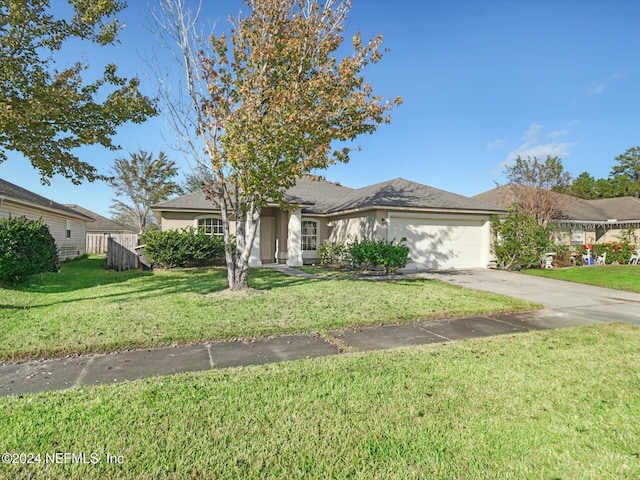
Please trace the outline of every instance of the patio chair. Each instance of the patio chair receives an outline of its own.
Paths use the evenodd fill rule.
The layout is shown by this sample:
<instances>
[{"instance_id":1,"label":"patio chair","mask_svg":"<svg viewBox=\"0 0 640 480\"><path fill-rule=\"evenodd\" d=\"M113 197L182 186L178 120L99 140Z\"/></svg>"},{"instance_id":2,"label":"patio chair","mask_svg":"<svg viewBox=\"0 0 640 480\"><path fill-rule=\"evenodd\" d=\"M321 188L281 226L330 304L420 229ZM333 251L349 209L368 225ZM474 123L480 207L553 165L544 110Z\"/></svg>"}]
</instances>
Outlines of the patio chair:
<instances>
[{"instance_id":1,"label":"patio chair","mask_svg":"<svg viewBox=\"0 0 640 480\"><path fill-rule=\"evenodd\" d=\"M633 254L632 254L628 263L631 265L637 265L640 259L640 251L638 250L634 250Z\"/></svg>"},{"instance_id":2,"label":"patio chair","mask_svg":"<svg viewBox=\"0 0 640 480\"><path fill-rule=\"evenodd\" d=\"M601 255L598 256L595 263L597 265L605 265L606 259L606 252Z\"/></svg>"},{"instance_id":3,"label":"patio chair","mask_svg":"<svg viewBox=\"0 0 640 480\"><path fill-rule=\"evenodd\" d=\"M590 254L582 254L582 262L584 266L588 266L590 263L591 258Z\"/></svg>"}]
</instances>

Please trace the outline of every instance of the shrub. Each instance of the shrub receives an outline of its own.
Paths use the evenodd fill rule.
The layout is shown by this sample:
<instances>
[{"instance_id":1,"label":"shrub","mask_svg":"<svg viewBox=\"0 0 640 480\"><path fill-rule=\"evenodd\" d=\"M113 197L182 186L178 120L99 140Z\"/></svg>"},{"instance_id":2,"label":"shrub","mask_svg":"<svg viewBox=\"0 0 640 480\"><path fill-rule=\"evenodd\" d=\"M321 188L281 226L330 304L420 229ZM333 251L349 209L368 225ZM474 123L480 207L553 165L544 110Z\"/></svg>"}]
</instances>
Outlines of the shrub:
<instances>
[{"instance_id":1,"label":"shrub","mask_svg":"<svg viewBox=\"0 0 640 480\"><path fill-rule=\"evenodd\" d=\"M389 273L406 266L409 261L409 248L402 243L406 241L404 237L398 244L394 245L395 239L390 241L380 240L371 240L365 239L354 242L350 245L350 254L353 264L360 268L376 268L383 267L385 272Z\"/></svg>"},{"instance_id":2,"label":"shrub","mask_svg":"<svg viewBox=\"0 0 640 480\"><path fill-rule=\"evenodd\" d=\"M350 245L344 242L333 244L328 244L324 243L318 247L318 253L320 258L321 264L326 265L348 266L351 265Z\"/></svg>"},{"instance_id":3,"label":"shrub","mask_svg":"<svg viewBox=\"0 0 640 480\"><path fill-rule=\"evenodd\" d=\"M224 256L224 242L221 236L207 235L202 232L198 232L192 227L180 230L175 229L162 232L156 231L149 232L142 236L142 241L145 245L144 252L151 264L163 268L188 267L213 265L222 263Z\"/></svg>"},{"instance_id":4,"label":"shrub","mask_svg":"<svg viewBox=\"0 0 640 480\"><path fill-rule=\"evenodd\" d=\"M621 264L625 264L628 263L635 247L628 242L629 241L624 239L620 242L607 242L600 244L593 244L593 251L596 257L605 253L606 253L606 263L610 263L617 262Z\"/></svg>"},{"instance_id":5,"label":"shrub","mask_svg":"<svg viewBox=\"0 0 640 480\"><path fill-rule=\"evenodd\" d=\"M32 275L57 270L57 251L54 239L51 234L47 225L41 220L29 220L25 217L0 219L0 283L9 285L22 282Z\"/></svg>"},{"instance_id":6,"label":"shrub","mask_svg":"<svg viewBox=\"0 0 640 480\"><path fill-rule=\"evenodd\" d=\"M547 227L540 226L535 218L527 215L514 208L510 208L505 219L501 221L497 216L492 219L492 229L495 236L493 246L498 265L502 268L507 269L522 267L528 268L539 264L544 253L549 251L552 245L551 238L551 230Z\"/></svg>"}]
</instances>

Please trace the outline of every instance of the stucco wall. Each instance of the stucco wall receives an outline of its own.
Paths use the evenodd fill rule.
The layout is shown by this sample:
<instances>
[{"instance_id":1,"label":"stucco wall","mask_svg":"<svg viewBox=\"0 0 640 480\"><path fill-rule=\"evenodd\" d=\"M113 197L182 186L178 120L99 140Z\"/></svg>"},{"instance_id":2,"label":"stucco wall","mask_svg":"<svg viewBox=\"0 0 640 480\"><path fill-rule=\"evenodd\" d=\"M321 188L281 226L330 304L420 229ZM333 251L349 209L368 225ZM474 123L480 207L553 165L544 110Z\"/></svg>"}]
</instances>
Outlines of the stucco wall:
<instances>
[{"instance_id":1,"label":"stucco wall","mask_svg":"<svg viewBox=\"0 0 640 480\"><path fill-rule=\"evenodd\" d=\"M386 238L386 233L383 235L381 222L378 220L376 212L370 212L332 217L329 222L328 227L329 235L326 237L329 243L336 243L361 240L366 238L370 239L377 235L382 238Z\"/></svg>"},{"instance_id":2,"label":"stucco wall","mask_svg":"<svg viewBox=\"0 0 640 480\"><path fill-rule=\"evenodd\" d=\"M5 200L0 207L0 218L19 217L23 216L31 220L35 220L42 219L47 225L51 233L55 240L59 255L61 260L77 257L86 253L86 222L50 212L15 204ZM71 238L66 238L67 224L71 232Z\"/></svg>"},{"instance_id":3,"label":"stucco wall","mask_svg":"<svg viewBox=\"0 0 640 480\"><path fill-rule=\"evenodd\" d=\"M219 214L196 212L181 212L163 211L160 222L162 231L174 229L180 229L192 227L197 227L196 219L208 217L220 218ZM235 234L235 222L230 222L231 234Z\"/></svg>"}]
</instances>

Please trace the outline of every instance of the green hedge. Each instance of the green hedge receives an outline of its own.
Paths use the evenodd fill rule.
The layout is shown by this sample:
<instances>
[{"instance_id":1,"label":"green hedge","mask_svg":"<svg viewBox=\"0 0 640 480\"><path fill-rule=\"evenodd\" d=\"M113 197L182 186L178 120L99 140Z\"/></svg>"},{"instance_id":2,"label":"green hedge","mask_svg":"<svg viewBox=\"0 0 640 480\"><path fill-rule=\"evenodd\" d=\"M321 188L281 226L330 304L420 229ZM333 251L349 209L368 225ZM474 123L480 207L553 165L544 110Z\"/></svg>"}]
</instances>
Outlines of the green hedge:
<instances>
[{"instance_id":1,"label":"green hedge","mask_svg":"<svg viewBox=\"0 0 640 480\"><path fill-rule=\"evenodd\" d=\"M321 245L319 249L319 254L323 264L346 266L350 266L359 269L374 269L383 268L387 273L396 271L397 269L405 267L409 261L409 248L403 243L407 240L403 238L398 244L394 244L395 240L390 241L380 240L371 240L365 239L349 243L339 243L332 245Z\"/></svg>"},{"instance_id":2,"label":"green hedge","mask_svg":"<svg viewBox=\"0 0 640 480\"><path fill-rule=\"evenodd\" d=\"M56 245L47 225L41 220L30 220L24 217L0 219L0 283L10 285L22 282L32 275L57 270L58 260Z\"/></svg>"},{"instance_id":3,"label":"green hedge","mask_svg":"<svg viewBox=\"0 0 640 480\"><path fill-rule=\"evenodd\" d=\"M179 230L175 229L162 232L156 231L149 232L142 237L142 242L145 246L144 253L152 265L164 268L204 266L220 264L224 261L224 243L222 237L197 232L192 226L188 228Z\"/></svg>"}]
</instances>

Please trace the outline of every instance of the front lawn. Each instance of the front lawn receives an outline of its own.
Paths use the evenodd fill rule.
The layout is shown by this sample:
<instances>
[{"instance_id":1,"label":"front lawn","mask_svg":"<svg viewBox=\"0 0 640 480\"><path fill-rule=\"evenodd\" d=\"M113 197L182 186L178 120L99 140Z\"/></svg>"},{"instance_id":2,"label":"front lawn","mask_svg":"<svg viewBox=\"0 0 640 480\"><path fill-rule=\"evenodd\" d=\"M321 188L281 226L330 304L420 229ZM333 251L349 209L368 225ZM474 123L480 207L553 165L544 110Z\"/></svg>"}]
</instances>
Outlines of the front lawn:
<instances>
[{"instance_id":1,"label":"front lawn","mask_svg":"<svg viewBox=\"0 0 640 480\"><path fill-rule=\"evenodd\" d=\"M532 269L522 270L523 273L557 279L598 286L614 289L640 293L640 266L634 265L609 265L603 266L576 267L556 269Z\"/></svg>"},{"instance_id":2,"label":"front lawn","mask_svg":"<svg viewBox=\"0 0 640 480\"><path fill-rule=\"evenodd\" d=\"M33 358L185 343L301 332L317 332L344 327L485 314L499 312L534 309L536 305L520 300L474 291L426 280L365 281L341 279L309 279L290 277L268 269L252 270L249 284L261 294L242 298L231 298L214 294L226 288L225 269L217 268L146 272L137 271L117 272L104 270L104 258L88 258L62 265L62 272L42 275L24 287L0 290L0 361L15 361Z\"/></svg>"},{"instance_id":3,"label":"front lawn","mask_svg":"<svg viewBox=\"0 0 640 480\"><path fill-rule=\"evenodd\" d=\"M378 352L353 354L247 368L210 371L57 392L0 398L0 451L12 454L6 460L32 459L32 465L0 464L0 478L95 479L165 478L268 479L561 479L640 479L640 327L624 324L610 324L579 328L536 332ZM72 454L88 463L71 463Z\"/></svg>"}]
</instances>

